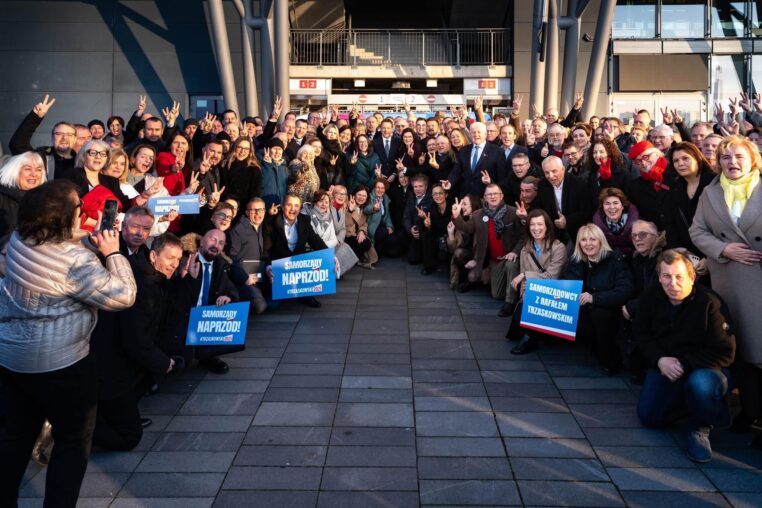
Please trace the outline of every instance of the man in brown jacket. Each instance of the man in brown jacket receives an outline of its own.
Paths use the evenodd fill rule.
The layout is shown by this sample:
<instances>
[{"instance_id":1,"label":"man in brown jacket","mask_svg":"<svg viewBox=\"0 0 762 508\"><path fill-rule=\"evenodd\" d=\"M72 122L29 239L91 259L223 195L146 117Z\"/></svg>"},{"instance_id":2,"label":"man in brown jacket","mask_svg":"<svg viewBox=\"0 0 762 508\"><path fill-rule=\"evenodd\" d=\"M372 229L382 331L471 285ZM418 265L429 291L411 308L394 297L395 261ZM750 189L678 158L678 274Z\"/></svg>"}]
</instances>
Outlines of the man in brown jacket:
<instances>
[{"instance_id":1,"label":"man in brown jacket","mask_svg":"<svg viewBox=\"0 0 762 508\"><path fill-rule=\"evenodd\" d=\"M464 221L460 214L460 206L458 200L452 207L453 221L457 229L474 236L474 259L464 265L469 270L468 279L460 289L464 291L472 284L479 280L484 267L488 264L490 272L491 297L505 302L498 313L499 317L512 315L517 299L517 292L508 283L519 273L519 263L518 256L521 246L522 227L515 208L504 203L502 189L495 183L486 186L484 197L487 207L480 210L474 211L469 221Z\"/></svg>"}]
</instances>

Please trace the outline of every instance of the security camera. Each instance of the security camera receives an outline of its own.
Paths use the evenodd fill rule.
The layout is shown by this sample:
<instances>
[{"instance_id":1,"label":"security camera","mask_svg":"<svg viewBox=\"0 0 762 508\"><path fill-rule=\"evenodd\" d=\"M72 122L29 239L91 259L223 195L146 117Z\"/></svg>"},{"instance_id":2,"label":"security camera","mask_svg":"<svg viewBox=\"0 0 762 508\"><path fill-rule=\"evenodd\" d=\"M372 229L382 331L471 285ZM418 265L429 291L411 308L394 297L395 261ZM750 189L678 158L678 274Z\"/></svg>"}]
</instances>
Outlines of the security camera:
<instances>
[{"instance_id":1,"label":"security camera","mask_svg":"<svg viewBox=\"0 0 762 508\"><path fill-rule=\"evenodd\" d=\"M584 33L582 38L584 41L589 43L594 41L594 38L588 33Z\"/></svg>"}]
</instances>

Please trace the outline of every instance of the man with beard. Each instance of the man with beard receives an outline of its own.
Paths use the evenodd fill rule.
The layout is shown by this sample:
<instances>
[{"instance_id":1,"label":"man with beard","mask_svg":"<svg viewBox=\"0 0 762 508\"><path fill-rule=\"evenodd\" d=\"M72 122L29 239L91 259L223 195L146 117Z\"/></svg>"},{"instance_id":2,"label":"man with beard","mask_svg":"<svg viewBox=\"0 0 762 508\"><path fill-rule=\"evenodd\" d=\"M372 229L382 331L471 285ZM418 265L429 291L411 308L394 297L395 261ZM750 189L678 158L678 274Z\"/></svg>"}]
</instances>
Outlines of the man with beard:
<instances>
[{"instance_id":1,"label":"man with beard","mask_svg":"<svg viewBox=\"0 0 762 508\"><path fill-rule=\"evenodd\" d=\"M162 334L161 347L171 355L182 355L188 360L194 357L199 360L199 365L216 374L223 374L229 371L228 365L216 356L241 350L239 346L199 346L191 348L184 345L190 316L191 308L198 306L216 305L221 306L239 299L239 295L231 278L231 266L221 256L225 247L226 241L225 233L217 229L212 229L202 237L198 250L189 261L188 272L190 276L183 279L183 283L175 288L169 299L171 306L168 313L167 323Z\"/></svg>"},{"instance_id":2,"label":"man with beard","mask_svg":"<svg viewBox=\"0 0 762 508\"><path fill-rule=\"evenodd\" d=\"M58 178L67 171L73 167L76 153L73 149L76 139L76 128L68 122L59 122L54 125L52 131L52 146L44 146L36 148L31 146L31 138L56 100L46 95L42 102L36 104L32 110L24 119L10 139L9 146L11 154L16 155L30 151L37 151L42 157L45 163L48 181Z\"/></svg>"},{"instance_id":3,"label":"man with beard","mask_svg":"<svg viewBox=\"0 0 762 508\"><path fill-rule=\"evenodd\" d=\"M131 308L120 312L101 312L91 340L92 351L98 357L98 409L93 441L95 445L112 450L132 450L140 441L144 428L151 424L150 419L141 419L138 408L139 394L143 394L151 383L151 375L162 376L176 368L176 361L182 365L182 358L173 359L156 346L159 330L166 316L170 280L179 265L182 255L182 246L180 240L170 232L155 238L148 257L132 256L130 262L136 280L137 292L135 303Z\"/></svg>"}]
</instances>

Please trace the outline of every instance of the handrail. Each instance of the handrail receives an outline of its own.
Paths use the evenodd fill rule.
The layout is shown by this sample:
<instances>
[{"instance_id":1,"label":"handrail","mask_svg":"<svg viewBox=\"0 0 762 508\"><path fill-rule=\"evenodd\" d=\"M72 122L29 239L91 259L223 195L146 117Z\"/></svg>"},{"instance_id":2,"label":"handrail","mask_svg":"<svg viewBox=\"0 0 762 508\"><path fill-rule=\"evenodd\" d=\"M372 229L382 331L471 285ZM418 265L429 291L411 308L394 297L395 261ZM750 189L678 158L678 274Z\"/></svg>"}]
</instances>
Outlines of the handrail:
<instances>
[{"instance_id":1,"label":"handrail","mask_svg":"<svg viewBox=\"0 0 762 508\"><path fill-rule=\"evenodd\" d=\"M417 65L423 66L440 65L452 66L485 65L508 65L511 54L509 45L511 40L509 29L370 29L336 30L291 29L291 65L334 66L338 65L365 66Z\"/></svg>"}]
</instances>

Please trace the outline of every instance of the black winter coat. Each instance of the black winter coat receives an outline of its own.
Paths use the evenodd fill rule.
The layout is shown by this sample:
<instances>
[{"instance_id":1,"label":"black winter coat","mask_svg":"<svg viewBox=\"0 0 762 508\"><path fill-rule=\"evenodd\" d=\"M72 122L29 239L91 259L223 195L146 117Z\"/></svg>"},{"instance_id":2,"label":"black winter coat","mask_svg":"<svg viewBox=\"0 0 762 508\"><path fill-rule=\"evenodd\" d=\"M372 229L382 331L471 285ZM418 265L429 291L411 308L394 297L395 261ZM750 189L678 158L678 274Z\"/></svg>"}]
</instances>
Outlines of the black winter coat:
<instances>
[{"instance_id":1,"label":"black winter coat","mask_svg":"<svg viewBox=\"0 0 762 508\"><path fill-rule=\"evenodd\" d=\"M677 358L684 366L686 373L699 368L721 369L728 366L734 361L736 343L727 308L719 296L711 290L696 284L692 294L680 304L676 306L669 301L661 286L657 284L647 289L640 298L638 316L633 323L633 333L640 350L651 367L656 367L659 358L666 356Z\"/></svg>"},{"instance_id":2,"label":"black winter coat","mask_svg":"<svg viewBox=\"0 0 762 508\"><path fill-rule=\"evenodd\" d=\"M677 178L673 181L667 194L666 205L664 213L664 222L667 238L667 248L682 247L701 257L706 257L693 243L690 237L689 230L695 214L699 199L705 187L713 181L716 175L708 171L701 172L698 187L692 199L687 196L687 182L682 178Z\"/></svg>"},{"instance_id":3,"label":"black winter coat","mask_svg":"<svg viewBox=\"0 0 762 508\"><path fill-rule=\"evenodd\" d=\"M593 297L592 306L618 310L623 305L634 295L634 286L632 274L623 254L616 250L607 255L597 263L592 263L585 261L570 261L564 273L561 278L569 280L583 280L583 291L590 293Z\"/></svg>"},{"instance_id":4,"label":"black winter coat","mask_svg":"<svg viewBox=\"0 0 762 508\"><path fill-rule=\"evenodd\" d=\"M91 347L97 358L100 400L110 400L121 396L133 389L141 377L147 373L162 375L166 372L170 364L170 358L156 346L159 330L166 317L169 282L164 275L156 271L144 256L136 255L129 258L137 286L137 293L135 304L128 309L118 312L99 312L98 323L91 337Z\"/></svg>"}]
</instances>

